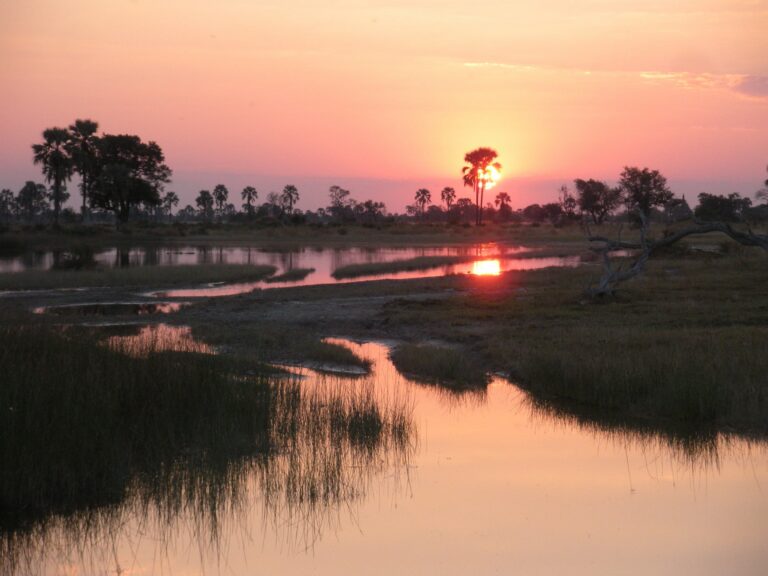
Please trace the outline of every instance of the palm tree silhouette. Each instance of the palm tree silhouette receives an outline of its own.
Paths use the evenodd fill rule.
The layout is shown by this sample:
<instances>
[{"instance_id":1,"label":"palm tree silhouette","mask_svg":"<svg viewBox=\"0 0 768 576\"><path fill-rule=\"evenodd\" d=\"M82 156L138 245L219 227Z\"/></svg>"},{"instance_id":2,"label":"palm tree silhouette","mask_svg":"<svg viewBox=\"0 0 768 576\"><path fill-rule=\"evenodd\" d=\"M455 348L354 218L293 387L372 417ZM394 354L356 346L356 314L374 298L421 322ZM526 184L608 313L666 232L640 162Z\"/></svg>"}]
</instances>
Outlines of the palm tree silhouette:
<instances>
[{"instance_id":1,"label":"palm tree silhouette","mask_svg":"<svg viewBox=\"0 0 768 576\"><path fill-rule=\"evenodd\" d=\"M500 170L502 165L495 161L499 154L491 148L481 147L466 153L464 161L470 165L462 167L463 181L465 186L472 187L475 194L476 218L476 225L482 224L482 215L481 206L484 200L484 194L488 180L488 172L492 167L496 170Z\"/></svg>"},{"instance_id":2,"label":"palm tree silhouette","mask_svg":"<svg viewBox=\"0 0 768 576\"><path fill-rule=\"evenodd\" d=\"M170 221L173 207L179 205L179 198L177 194L172 191L168 191L163 197L161 201L162 209L167 213Z\"/></svg>"},{"instance_id":3,"label":"palm tree silhouette","mask_svg":"<svg viewBox=\"0 0 768 576\"><path fill-rule=\"evenodd\" d=\"M63 189L64 183L71 178L73 171L73 162L68 150L69 132L62 128L48 128L43 133L43 143L32 145L34 164L41 164L43 173L47 181L53 183L54 221L54 226L58 229Z\"/></svg>"},{"instance_id":4,"label":"palm tree silhouette","mask_svg":"<svg viewBox=\"0 0 768 576\"><path fill-rule=\"evenodd\" d=\"M504 192L501 192L496 195L495 200L495 204L497 208L503 207L508 208L511 202L511 199L508 193Z\"/></svg>"},{"instance_id":5,"label":"palm tree silhouette","mask_svg":"<svg viewBox=\"0 0 768 576\"><path fill-rule=\"evenodd\" d=\"M223 184L219 184L215 186L213 193L213 197L216 204L220 219L223 213L223 208L228 198L228 189Z\"/></svg>"},{"instance_id":6,"label":"palm tree silhouette","mask_svg":"<svg viewBox=\"0 0 768 576\"><path fill-rule=\"evenodd\" d=\"M241 193L241 197L246 203L248 215L253 215L253 208L252 203L256 200L258 196L258 192L255 188L251 186L246 186Z\"/></svg>"},{"instance_id":7,"label":"palm tree silhouette","mask_svg":"<svg viewBox=\"0 0 768 576\"><path fill-rule=\"evenodd\" d=\"M74 170L81 178L80 188L82 197L81 217L84 222L87 217L87 203L97 167L96 151L98 123L89 119L78 119L69 126L69 144Z\"/></svg>"},{"instance_id":8,"label":"palm tree silhouette","mask_svg":"<svg viewBox=\"0 0 768 576\"><path fill-rule=\"evenodd\" d=\"M424 214L425 206L431 203L431 192L427 189L423 188L418 190L415 194L415 200L420 209L421 215L423 219Z\"/></svg>"},{"instance_id":9,"label":"palm tree silhouette","mask_svg":"<svg viewBox=\"0 0 768 576\"><path fill-rule=\"evenodd\" d=\"M445 203L447 211L450 211L452 205L455 200L456 194L454 188L450 187L445 187L441 192L441 200Z\"/></svg>"},{"instance_id":10,"label":"palm tree silhouette","mask_svg":"<svg viewBox=\"0 0 768 576\"><path fill-rule=\"evenodd\" d=\"M286 185L283 190L280 196L280 201L283 206L287 206L287 211L290 215L293 211L293 207L298 201L299 197L299 193L297 188L293 185Z\"/></svg>"}]
</instances>

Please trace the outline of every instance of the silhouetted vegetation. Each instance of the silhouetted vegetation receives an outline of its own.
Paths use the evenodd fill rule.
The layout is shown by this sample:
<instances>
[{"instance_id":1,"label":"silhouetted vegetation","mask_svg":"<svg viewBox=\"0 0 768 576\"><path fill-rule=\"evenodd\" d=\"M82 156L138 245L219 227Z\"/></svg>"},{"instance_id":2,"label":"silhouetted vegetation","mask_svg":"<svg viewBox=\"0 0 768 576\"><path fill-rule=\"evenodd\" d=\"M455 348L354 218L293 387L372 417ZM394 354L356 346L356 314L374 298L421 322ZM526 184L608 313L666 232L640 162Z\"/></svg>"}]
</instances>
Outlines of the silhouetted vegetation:
<instances>
[{"instance_id":1,"label":"silhouetted vegetation","mask_svg":"<svg viewBox=\"0 0 768 576\"><path fill-rule=\"evenodd\" d=\"M476 359L459 349L440 347L432 345L400 344L395 347L390 356L393 363L400 372L417 381L430 384L437 384L451 389L458 390L485 388L489 380L488 375Z\"/></svg>"}]
</instances>

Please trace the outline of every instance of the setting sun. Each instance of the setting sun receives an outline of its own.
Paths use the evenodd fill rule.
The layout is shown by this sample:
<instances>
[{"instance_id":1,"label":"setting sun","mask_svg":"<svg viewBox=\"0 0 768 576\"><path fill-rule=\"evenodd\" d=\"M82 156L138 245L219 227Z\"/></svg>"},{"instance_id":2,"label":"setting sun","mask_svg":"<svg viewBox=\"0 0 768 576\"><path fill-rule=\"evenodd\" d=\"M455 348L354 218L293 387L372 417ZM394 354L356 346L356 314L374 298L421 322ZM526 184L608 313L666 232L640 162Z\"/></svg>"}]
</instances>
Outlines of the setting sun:
<instances>
[{"instance_id":1,"label":"setting sun","mask_svg":"<svg viewBox=\"0 0 768 576\"><path fill-rule=\"evenodd\" d=\"M477 261L472 264L471 274L482 276L499 276L501 272L500 260L483 260L481 261Z\"/></svg>"}]
</instances>

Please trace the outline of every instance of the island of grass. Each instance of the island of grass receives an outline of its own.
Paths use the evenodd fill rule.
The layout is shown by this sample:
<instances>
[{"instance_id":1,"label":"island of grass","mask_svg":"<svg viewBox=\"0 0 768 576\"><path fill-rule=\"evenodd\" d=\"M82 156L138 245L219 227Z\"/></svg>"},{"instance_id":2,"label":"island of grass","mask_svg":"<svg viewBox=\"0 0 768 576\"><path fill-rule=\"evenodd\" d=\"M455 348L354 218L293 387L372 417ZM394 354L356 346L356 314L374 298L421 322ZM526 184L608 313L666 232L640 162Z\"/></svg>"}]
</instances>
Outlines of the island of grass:
<instances>
[{"instance_id":1,"label":"island of grass","mask_svg":"<svg viewBox=\"0 0 768 576\"><path fill-rule=\"evenodd\" d=\"M282 274L267 277L264 281L268 283L298 282L303 280L312 273L315 272L315 268L295 268L290 270L289 270Z\"/></svg>"},{"instance_id":2,"label":"island of grass","mask_svg":"<svg viewBox=\"0 0 768 576\"><path fill-rule=\"evenodd\" d=\"M333 277L339 280L366 276L372 276L402 272L423 270L456 264L478 259L477 257L461 256L422 256L409 259L396 260L387 262L352 264L338 268L332 273Z\"/></svg>"},{"instance_id":3,"label":"island of grass","mask_svg":"<svg viewBox=\"0 0 768 576\"><path fill-rule=\"evenodd\" d=\"M435 384L454 390L485 389L488 382L488 375L479 364L476 359L466 354L463 350L424 344L410 344L406 343L397 345L389 356L396 368L402 373L418 382L429 384Z\"/></svg>"}]
</instances>

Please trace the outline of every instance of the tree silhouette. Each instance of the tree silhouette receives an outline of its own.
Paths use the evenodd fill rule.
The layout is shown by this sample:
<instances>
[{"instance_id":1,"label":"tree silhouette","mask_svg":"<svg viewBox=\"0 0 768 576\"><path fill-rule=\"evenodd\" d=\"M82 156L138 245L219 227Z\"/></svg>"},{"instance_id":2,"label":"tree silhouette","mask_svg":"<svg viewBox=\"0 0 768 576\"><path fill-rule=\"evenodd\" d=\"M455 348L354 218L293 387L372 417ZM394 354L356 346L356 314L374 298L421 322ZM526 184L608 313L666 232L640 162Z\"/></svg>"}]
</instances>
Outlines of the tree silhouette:
<instances>
[{"instance_id":1,"label":"tree silhouette","mask_svg":"<svg viewBox=\"0 0 768 576\"><path fill-rule=\"evenodd\" d=\"M228 190L225 185L219 184L214 187L213 193L213 198L216 205L216 209L219 214L220 219L223 215L224 207L227 202L228 196Z\"/></svg>"},{"instance_id":2,"label":"tree silhouette","mask_svg":"<svg viewBox=\"0 0 768 576\"><path fill-rule=\"evenodd\" d=\"M451 207L455 201L456 195L454 188L450 187L445 187L441 192L441 200L445 203L447 211L450 211Z\"/></svg>"},{"instance_id":3,"label":"tree silhouette","mask_svg":"<svg viewBox=\"0 0 768 576\"><path fill-rule=\"evenodd\" d=\"M299 197L299 193L297 187L289 184L285 186L280 196L280 202L282 207L287 207L287 211L290 215L293 211L293 207L298 201Z\"/></svg>"},{"instance_id":4,"label":"tree silhouette","mask_svg":"<svg viewBox=\"0 0 768 576\"><path fill-rule=\"evenodd\" d=\"M43 213L49 208L47 191L45 185L36 183L32 181L27 181L17 195L15 203L19 212L28 222L32 222L36 216Z\"/></svg>"},{"instance_id":5,"label":"tree silhouette","mask_svg":"<svg viewBox=\"0 0 768 576\"><path fill-rule=\"evenodd\" d=\"M169 182L172 171L164 162L165 159L161 147L154 142L143 143L137 135L105 135L98 139L97 151L99 170L91 191L91 198L93 205L115 213L120 224L128 220L131 208L142 204L149 207L156 207L160 202L160 194L164 184Z\"/></svg>"},{"instance_id":6,"label":"tree silhouette","mask_svg":"<svg viewBox=\"0 0 768 576\"><path fill-rule=\"evenodd\" d=\"M168 215L169 219L172 215L172 209L179 204L179 198L177 194L173 191L169 191L162 197L161 202L162 210Z\"/></svg>"},{"instance_id":7,"label":"tree silhouette","mask_svg":"<svg viewBox=\"0 0 768 576\"><path fill-rule=\"evenodd\" d=\"M16 202L13 193L10 189L3 189L0 193L0 222L9 222L12 218L16 209Z\"/></svg>"},{"instance_id":8,"label":"tree silhouette","mask_svg":"<svg viewBox=\"0 0 768 576\"><path fill-rule=\"evenodd\" d=\"M98 123L88 119L78 119L69 126L69 147L74 170L81 178L80 187L82 199L81 216L84 221L87 217L87 204L90 194L90 190L98 168L96 155L98 138L96 134L98 127Z\"/></svg>"},{"instance_id":9,"label":"tree silhouette","mask_svg":"<svg viewBox=\"0 0 768 576\"><path fill-rule=\"evenodd\" d=\"M210 220L213 213L214 199L210 191L206 190L201 190L198 195L195 201L198 208L201 214L205 219Z\"/></svg>"},{"instance_id":10,"label":"tree silhouette","mask_svg":"<svg viewBox=\"0 0 768 576\"><path fill-rule=\"evenodd\" d=\"M251 186L247 186L242 190L241 194L241 198L245 201L247 209L247 213L251 216L253 215L253 202L258 198L258 193L256 189Z\"/></svg>"},{"instance_id":11,"label":"tree silhouette","mask_svg":"<svg viewBox=\"0 0 768 576\"><path fill-rule=\"evenodd\" d=\"M502 165L494 161L498 156L497 152L491 148L481 147L469 152L465 155L464 161L470 165L462 167L463 181L465 186L473 188L475 195L476 217L476 225L482 224L482 212L481 207L484 201L484 194L488 180L488 171L492 168L500 170Z\"/></svg>"},{"instance_id":12,"label":"tree silhouette","mask_svg":"<svg viewBox=\"0 0 768 576\"><path fill-rule=\"evenodd\" d=\"M419 206L419 210L422 218L423 218L426 205L431 204L431 194L429 190L424 188L420 188L422 189L417 190L414 197L417 205Z\"/></svg>"},{"instance_id":13,"label":"tree silhouette","mask_svg":"<svg viewBox=\"0 0 768 576\"><path fill-rule=\"evenodd\" d=\"M604 182L591 179L587 180L577 179L574 182L578 195L577 202L580 210L590 215L595 223L599 225L603 223L609 214L615 210L621 202L622 191L621 188L611 188Z\"/></svg>"},{"instance_id":14,"label":"tree silhouette","mask_svg":"<svg viewBox=\"0 0 768 576\"><path fill-rule=\"evenodd\" d=\"M54 186L52 195L54 206L54 226L58 228L59 224L59 217L62 201L63 185L71 178L73 170L73 162L68 149L69 133L65 128L48 128L43 133L43 143L32 145L34 164L41 164L45 179Z\"/></svg>"},{"instance_id":15,"label":"tree silhouette","mask_svg":"<svg viewBox=\"0 0 768 576\"><path fill-rule=\"evenodd\" d=\"M498 209L509 209L511 203L511 199L508 193L504 192L500 192L496 195L494 203Z\"/></svg>"},{"instance_id":16,"label":"tree silhouette","mask_svg":"<svg viewBox=\"0 0 768 576\"><path fill-rule=\"evenodd\" d=\"M642 169L635 167L625 167L620 176L619 187L623 194L628 210L635 211L641 219L648 219L652 208L664 205L672 199L673 194L668 187L666 178L656 170Z\"/></svg>"},{"instance_id":17,"label":"tree silhouette","mask_svg":"<svg viewBox=\"0 0 768 576\"><path fill-rule=\"evenodd\" d=\"M576 218L576 214L578 206L577 200L571 193L567 186L568 185L562 185L560 189L558 199L562 212L567 218L572 220Z\"/></svg>"}]
</instances>

